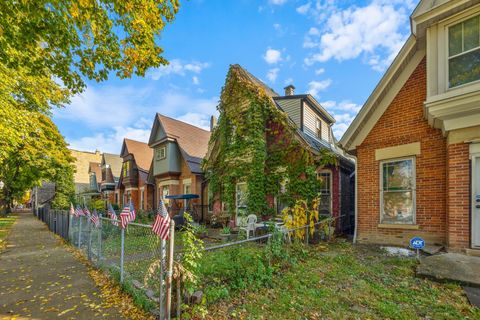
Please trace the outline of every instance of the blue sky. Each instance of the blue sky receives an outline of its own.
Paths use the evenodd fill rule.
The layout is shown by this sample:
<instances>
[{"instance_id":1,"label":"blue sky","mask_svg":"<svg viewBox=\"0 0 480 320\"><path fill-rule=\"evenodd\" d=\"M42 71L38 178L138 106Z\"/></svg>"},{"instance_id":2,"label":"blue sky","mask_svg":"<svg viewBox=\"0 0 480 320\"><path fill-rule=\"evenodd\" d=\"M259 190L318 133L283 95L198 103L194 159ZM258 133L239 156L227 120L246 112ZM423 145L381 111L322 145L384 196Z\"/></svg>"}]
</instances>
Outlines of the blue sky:
<instances>
[{"instance_id":1,"label":"blue sky","mask_svg":"<svg viewBox=\"0 0 480 320\"><path fill-rule=\"evenodd\" d=\"M73 98L71 104L64 109L55 110L53 119L72 148L91 151L96 150L119 153L123 137L147 142L156 111L207 129L210 115L215 114L221 89L230 64L238 63L279 93L290 83L295 85L297 93L311 93L337 120L334 130L336 137L340 138L405 41L410 31L409 16L419 0L368 0L364 1L300 0L181 0L181 8L174 22L166 28L159 40L171 65L150 70L145 78L119 79L112 77L103 83L89 82L85 92Z\"/></svg>"}]
</instances>

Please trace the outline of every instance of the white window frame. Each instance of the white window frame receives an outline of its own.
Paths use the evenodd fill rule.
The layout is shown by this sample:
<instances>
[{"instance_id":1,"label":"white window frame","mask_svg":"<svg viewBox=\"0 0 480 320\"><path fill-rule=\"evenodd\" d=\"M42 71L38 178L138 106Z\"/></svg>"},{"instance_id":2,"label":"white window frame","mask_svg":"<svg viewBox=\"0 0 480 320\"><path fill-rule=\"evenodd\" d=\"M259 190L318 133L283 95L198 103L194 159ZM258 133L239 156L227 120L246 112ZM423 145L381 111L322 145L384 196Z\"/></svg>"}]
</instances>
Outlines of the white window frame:
<instances>
[{"instance_id":1,"label":"white window frame","mask_svg":"<svg viewBox=\"0 0 480 320\"><path fill-rule=\"evenodd\" d=\"M320 118L318 117L316 117L315 120L315 125L316 133L315 131L316 136L318 139L322 139L322 122Z\"/></svg>"},{"instance_id":2,"label":"white window frame","mask_svg":"<svg viewBox=\"0 0 480 320\"><path fill-rule=\"evenodd\" d=\"M449 37L449 32L450 28L464 22L465 21L478 16L480 19L480 12L477 12L470 14L459 19L451 22L446 25L444 30L446 40L445 41L445 71L446 77L445 81L446 85L446 90L452 90L473 84L480 83L480 79L455 86L451 86L449 76L450 73L449 64L450 59L455 58L480 49L480 45L474 48L467 51L462 52L451 57L450 58L449 51L449 44L450 46ZM464 31L462 26L462 33ZM463 40L462 42L462 48L463 46ZM463 33L462 36L463 38Z\"/></svg>"},{"instance_id":3,"label":"white window frame","mask_svg":"<svg viewBox=\"0 0 480 320\"><path fill-rule=\"evenodd\" d=\"M380 161L379 166L379 187L380 209L379 214L380 214L379 218L380 224L401 225L416 225L417 216L416 205L416 179L417 181L416 172L416 156L410 156L408 157L403 157L397 158L387 159ZM383 189L383 165L387 163L402 161L411 159L412 163L412 171L413 183L412 187L413 215L413 221L410 223L395 223L387 222L383 221L384 211L383 213L384 208Z\"/></svg>"},{"instance_id":4,"label":"white window frame","mask_svg":"<svg viewBox=\"0 0 480 320\"><path fill-rule=\"evenodd\" d=\"M156 160L162 160L166 158L166 152L167 154L166 146L162 146L162 147L157 148L156 153Z\"/></svg>"}]
</instances>

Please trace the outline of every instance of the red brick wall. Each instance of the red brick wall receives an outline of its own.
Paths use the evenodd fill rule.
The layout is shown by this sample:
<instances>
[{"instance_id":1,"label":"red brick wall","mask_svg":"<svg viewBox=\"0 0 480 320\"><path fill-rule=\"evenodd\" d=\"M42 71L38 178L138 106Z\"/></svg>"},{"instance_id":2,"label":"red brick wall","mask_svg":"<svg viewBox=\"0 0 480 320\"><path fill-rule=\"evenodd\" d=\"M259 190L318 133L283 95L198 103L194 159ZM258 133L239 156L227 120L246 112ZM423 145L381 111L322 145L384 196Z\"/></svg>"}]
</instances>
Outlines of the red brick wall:
<instances>
[{"instance_id":1,"label":"red brick wall","mask_svg":"<svg viewBox=\"0 0 480 320\"><path fill-rule=\"evenodd\" d=\"M448 210L447 221L447 235L448 245L450 250L455 250L470 247L470 172L469 145L465 143L449 144L447 150L448 157L447 180L447 206Z\"/></svg>"},{"instance_id":2,"label":"red brick wall","mask_svg":"<svg viewBox=\"0 0 480 320\"><path fill-rule=\"evenodd\" d=\"M357 148L358 170L357 174L358 184L358 239L362 242L368 242L403 245L407 245L411 236L416 235L424 237L428 244L446 242L446 141L441 131L429 126L423 115L423 103L426 97L426 64L425 59L420 63L361 145ZM380 218L380 194L379 190L380 164L375 159L375 149L407 144L415 142L421 142L421 154L416 156L416 220L420 230L411 230L379 228Z\"/></svg>"}]
</instances>

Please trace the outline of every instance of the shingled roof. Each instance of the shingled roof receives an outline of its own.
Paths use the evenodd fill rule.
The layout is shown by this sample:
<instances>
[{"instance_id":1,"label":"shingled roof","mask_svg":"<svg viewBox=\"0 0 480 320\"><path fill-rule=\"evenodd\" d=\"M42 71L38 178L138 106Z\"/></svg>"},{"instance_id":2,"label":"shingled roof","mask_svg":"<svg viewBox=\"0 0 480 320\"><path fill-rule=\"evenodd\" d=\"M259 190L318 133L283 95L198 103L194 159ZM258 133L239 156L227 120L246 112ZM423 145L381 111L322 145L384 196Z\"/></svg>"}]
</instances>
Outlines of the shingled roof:
<instances>
[{"instance_id":1,"label":"shingled roof","mask_svg":"<svg viewBox=\"0 0 480 320\"><path fill-rule=\"evenodd\" d=\"M103 153L103 158L102 162L109 165L114 179L118 179L120 175L122 166L123 160L118 154Z\"/></svg>"},{"instance_id":2,"label":"shingled roof","mask_svg":"<svg viewBox=\"0 0 480 320\"><path fill-rule=\"evenodd\" d=\"M208 148L208 144L210 137L210 132L195 126L173 118L157 113L157 119L164 131L167 139L175 140L180 148L181 152L191 171L195 173L201 173L201 163L207 152Z\"/></svg>"},{"instance_id":3,"label":"shingled roof","mask_svg":"<svg viewBox=\"0 0 480 320\"><path fill-rule=\"evenodd\" d=\"M137 167L143 171L148 172L153 158L153 150L149 147L147 143L142 142L125 138L124 141L124 148L122 148L122 156L129 154L133 154Z\"/></svg>"}]
</instances>

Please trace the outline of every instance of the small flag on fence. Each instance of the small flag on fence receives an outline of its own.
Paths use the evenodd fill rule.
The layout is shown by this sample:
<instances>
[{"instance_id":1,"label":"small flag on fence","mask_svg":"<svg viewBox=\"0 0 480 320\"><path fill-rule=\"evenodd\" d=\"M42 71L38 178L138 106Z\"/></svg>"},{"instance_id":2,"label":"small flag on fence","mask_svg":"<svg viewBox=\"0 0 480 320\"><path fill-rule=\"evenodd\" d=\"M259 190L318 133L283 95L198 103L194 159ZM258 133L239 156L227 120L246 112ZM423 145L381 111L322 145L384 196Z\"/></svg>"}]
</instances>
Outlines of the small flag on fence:
<instances>
[{"instance_id":1,"label":"small flag on fence","mask_svg":"<svg viewBox=\"0 0 480 320\"><path fill-rule=\"evenodd\" d=\"M74 215L75 214L75 210L73 204L74 203L71 203L70 210L70 212L69 210L70 215Z\"/></svg>"},{"instance_id":2,"label":"small flag on fence","mask_svg":"<svg viewBox=\"0 0 480 320\"><path fill-rule=\"evenodd\" d=\"M87 206L86 208L85 206L84 211L84 216L85 214L88 218L91 214L90 212Z\"/></svg>"},{"instance_id":3,"label":"small flag on fence","mask_svg":"<svg viewBox=\"0 0 480 320\"><path fill-rule=\"evenodd\" d=\"M99 217L97 212L95 208L93 212L94 213L90 216L90 220L98 229L99 225Z\"/></svg>"},{"instance_id":4,"label":"small flag on fence","mask_svg":"<svg viewBox=\"0 0 480 320\"><path fill-rule=\"evenodd\" d=\"M130 206L129 204L130 210L129 222L133 222L136 218L136 213L133 205L131 201L130 202Z\"/></svg>"},{"instance_id":5,"label":"small flag on fence","mask_svg":"<svg viewBox=\"0 0 480 320\"><path fill-rule=\"evenodd\" d=\"M84 212L83 211L79 205L78 204L75 210L75 216L77 217L84 216Z\"/></svg>"},{"instance_id":6,"label":"small flag on fence","mask_svg":"<svg viewBox=\"0 0 480 320\"><path fill-rule=\"evenodd\" d=\"M126 228L127 224L128 224L130 215L130 206L125 206L121 212L120 215L121 226L123 229Z\"/></svg>"},{"instance_id":7,"label":"small flag on fence","mask_svg":"<svg viewBox=\"0 0 480 320\"><path fill-rule=\"evenodd\" d=\"M118 222L116 220L118 219L116 214L115 211L110 203L108 203L108 214L110 218L111 220L112 218L112 224L116 226L118 226Z\"/></svg>"},{"instance_id":8,"label":"small flag on fence","mask_svg":"<svg viewBox=\"0 0 480 320\"><path fill-rule=\"evenodd\" d=\"M163 199L160 199L159 205L157 211L157 215L153 225L152 226L152 231L159 236L164 240L167 240L169 236L170 217L163 201Z\"/></svg>"}]
</instances>

